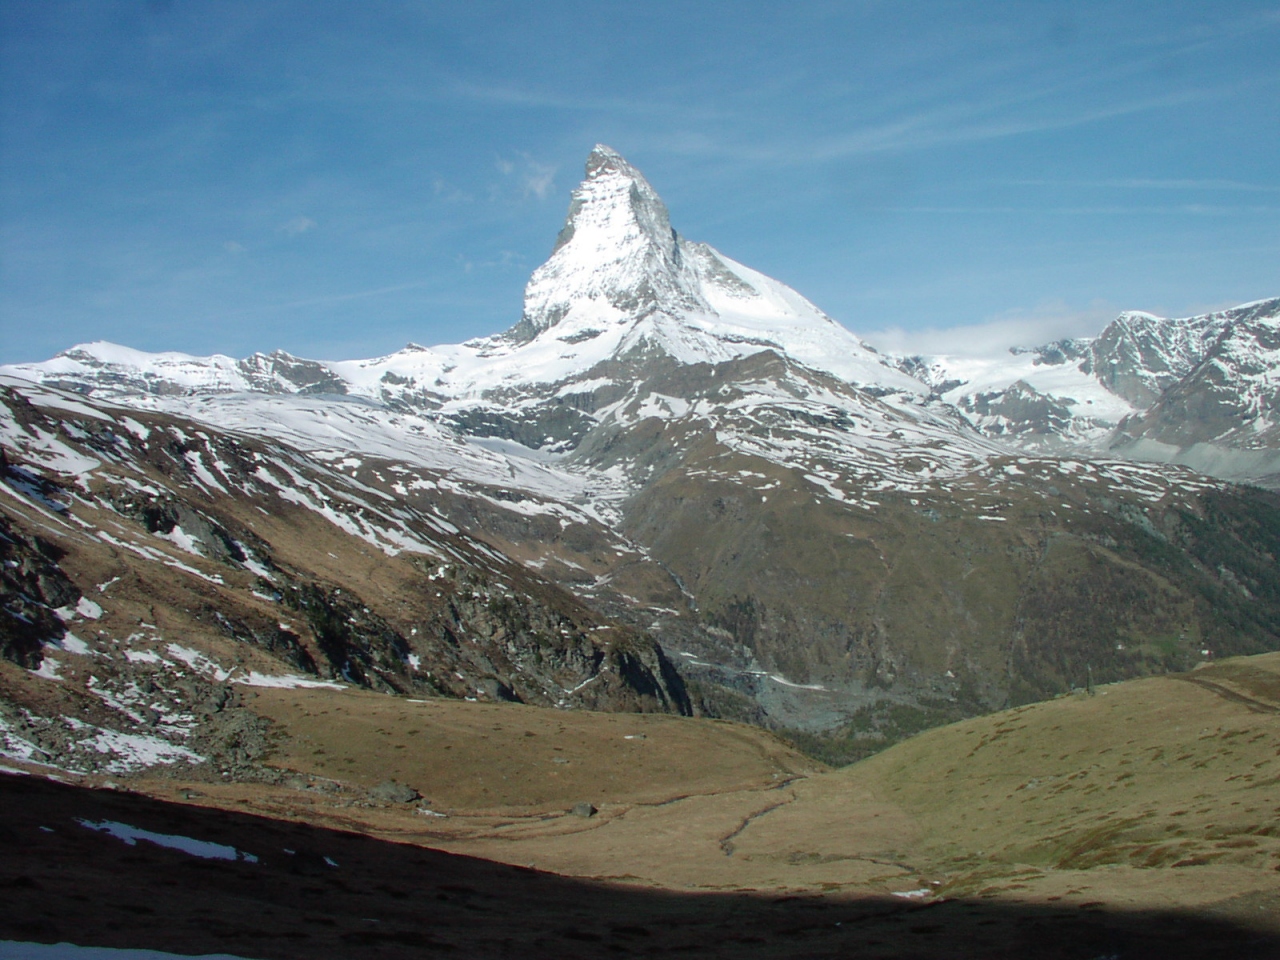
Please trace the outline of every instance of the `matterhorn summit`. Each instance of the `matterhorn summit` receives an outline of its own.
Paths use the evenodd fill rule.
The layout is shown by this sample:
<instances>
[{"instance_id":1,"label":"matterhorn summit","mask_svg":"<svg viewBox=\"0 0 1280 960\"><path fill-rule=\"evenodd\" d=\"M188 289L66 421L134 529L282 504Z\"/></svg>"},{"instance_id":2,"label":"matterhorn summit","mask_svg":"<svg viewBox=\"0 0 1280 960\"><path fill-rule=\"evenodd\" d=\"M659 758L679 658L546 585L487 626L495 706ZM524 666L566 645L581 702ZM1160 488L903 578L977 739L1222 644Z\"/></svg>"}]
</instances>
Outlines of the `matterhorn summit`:
<instances>
[{"instance_id":1,"label":"matterhorn summit","mask_svg":"<svg viewBox=\"0 0 1280 960\"><path fill-rule=\"evenodd\" d=\"M580 371L582 361L667 356L684 363L719 362L770 349L851 382L886 385L916 393L920 386L899 374L857 338L792 289L727 258L708 245L688 241L672 228L667 207L645 177L615 150L598 144L587 158L584 181L574 190L567 217L549 260L534 272L526 288L522 319L502 337L532 361L538 342L555 341L559 357L577 369L558 371L570 375ZM491 341L486 346L486 355L507 352ZM542 371L553 372L536 361L525 369Z\"/></svg>"},{"instance_id":2,"label":"matterhorn summit","mask_svg":"<svg viewBox=\"0 0 1280 960\"><path fill-rule=\"evenodd\" d=\"M514 339L526 341L561 322L585 331L596 325L622 322L654 313L712 312L701 295L699 278L689 262L683 242L671 227L666 205L639 171L612 149L598 144L587 158L586 177L573 194L569 212L550 259L534 272L526 288L524 315L510 333Z\"/></svg>"},{"instance_id":3,"label":"matterhorn summit","mask_svg":"<svg viewBox=\"0 0 1280 960\"><path fill-rule=\"evenodd\" d=\"M682 364L718 363L770 350L850 383L920 395L924 388L791 288L727 258L706 244L687 241L672 228L666 205L642 174L616 151L598 144L587 159L584 181L573 191L568 215L549 259L533 273L526 288L522 318L503 334L428 349L412 346L389 356L366 360L314 362L286 356L288 370L271 378L272 391L349 394L384 401L398 398L411 404L480 401L493 392L562 383L582 377L602 363L621 361L631 368L665 358ZM104 343L81 344L49 362L12 368L21 376L92 383L91 391L106 396L133 392L138 386L151 395L259 390L262 362L174 355L159 366L140 353ZM305 385L289 386L299 364L306 366Z\"/></svg>"},{"instance_id":4,"label":"matterhorn summit","mask_svg":"<svg viewBox=\"0 0 1280 960\"><path fill-rule=\"evenodd\" d=\"M1274 475L1275 300L1262 301L1204 317L1172 321L1137 312L1124 313L1094 340L1065 341L973 363L947 358L894 358L879 354L793 289L677 232L659 194L640 171L610 146L595 145L548 259L530 275L520 317L507 331L461 343L427 348L411 345L391 355L364 360L314 361L279 352L242 359L146 353L102 342L77 345L47 362L0 368L3 373L105 400L199 414L243 429L248 419L268 431L301 396L343 397L386 411L410 412L457 436L506 439L548 455L589 454L608 431L653 418L711 417L722 434L726 422L707 399L735 380L753 400L734 411L784 396L808 403L833 390L846 417L866 419L857 434L841 430L837 445L864 464L874 435L882 468L908 456L913 443L954 452L949 469L962 471L998 450L1092 453L1181 462L1235 479L1262 479ZM308 422L332 422L334 408L314 408ZM754 430L769 418L754 406Z\"/></svg>"}]
</instances>

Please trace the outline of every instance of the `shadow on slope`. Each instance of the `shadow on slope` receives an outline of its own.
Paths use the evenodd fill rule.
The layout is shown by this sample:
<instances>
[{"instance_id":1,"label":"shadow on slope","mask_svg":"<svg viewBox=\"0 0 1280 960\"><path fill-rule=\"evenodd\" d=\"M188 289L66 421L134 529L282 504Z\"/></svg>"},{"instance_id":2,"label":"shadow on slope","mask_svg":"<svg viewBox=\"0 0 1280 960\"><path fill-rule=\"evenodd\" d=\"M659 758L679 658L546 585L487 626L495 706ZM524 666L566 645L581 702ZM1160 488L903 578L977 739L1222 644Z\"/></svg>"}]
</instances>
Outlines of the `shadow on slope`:
<instances>
[{"instance_id":1,"label":"shadow on slope","mask_svg":"<svg viewBox=\"0 0 1280 960\"><path fill-rule=\"evenodd\" d=\"M0 916L0 939L202 952L216 951L272 960L378 957L573 957L697 955L741 958L886 957L1191 958L1275 956L1280 940L1229 917L1180 913L1119 913L1091 904L1070 908L963 900L924 903L892 898L764 895L745 890L729 894L688 894L575 880L523 868L284 821L168 803L120 792L87 790L31 777L0 776L0 882L8 907ZM141 839L130 845L94 826L110 823L217 844L237 859L202 858Z\"/></svg>"}]
</instances>

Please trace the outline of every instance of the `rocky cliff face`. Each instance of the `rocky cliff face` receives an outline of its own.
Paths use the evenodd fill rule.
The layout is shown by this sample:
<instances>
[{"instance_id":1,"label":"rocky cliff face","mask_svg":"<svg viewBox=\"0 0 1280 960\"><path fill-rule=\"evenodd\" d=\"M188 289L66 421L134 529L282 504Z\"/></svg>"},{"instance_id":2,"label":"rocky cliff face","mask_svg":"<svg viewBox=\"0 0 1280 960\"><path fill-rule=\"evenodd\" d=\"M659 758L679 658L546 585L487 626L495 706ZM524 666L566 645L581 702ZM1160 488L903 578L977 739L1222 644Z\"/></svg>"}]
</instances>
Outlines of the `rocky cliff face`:
<instances>
[{"instance_id":1,"label":"rocky cliff face","mask_svg":"<svg viewBox=\"0 0 1280 960\"><path fill-rule=\"evenodd\" d=\"M1224 315L1209 315L1174 322L1145 313L1125 312L1112 321L1089 347L1082 369L1093 373L1104 387L1140 407L1149 406L1167 389L1181 380L1200 362L1230 322Z\"/></svg>"},{"instance_id":2,"label":"rocky cliff face","mask_svg":"<svg viewBox=\"0 0 1280 960\"><path fill-rule=\"evenodd\" d=\"M1280 442L1280 302L1273 301L1259 307L1231 312L1221 331L1180 378L1167 385L1143 415L1124 426L1123 438L1146 438L1183 448L1203 442L1241 450L1276 450Z\"/></svg>"}]
</instances>

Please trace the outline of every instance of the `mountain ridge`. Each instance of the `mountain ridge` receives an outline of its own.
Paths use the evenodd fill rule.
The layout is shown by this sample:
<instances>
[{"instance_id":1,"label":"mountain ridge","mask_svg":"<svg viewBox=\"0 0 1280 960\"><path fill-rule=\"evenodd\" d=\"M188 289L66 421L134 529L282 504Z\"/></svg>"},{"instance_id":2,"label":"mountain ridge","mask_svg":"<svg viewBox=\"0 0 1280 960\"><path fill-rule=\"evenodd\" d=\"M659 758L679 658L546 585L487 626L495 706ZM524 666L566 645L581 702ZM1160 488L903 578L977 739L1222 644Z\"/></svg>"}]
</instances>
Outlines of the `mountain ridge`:
<instances>
[{"instance_id":1,"label":"mountain ridge","mask_svg":"<svg viewBox=\"0 0 1280 960\"><path fill-rule=\"evenodd\" d=\"M659 195L639 171L613 149L598 144L591 152L549 259L529 277L521 319L504 333L431 349L412 344L390 355L362 360L315 361L279 350L242 359L147 353L102 342L77 345L46 362L0 367L7 373L115 400L236 392L347 396L433 416L465 435L496 436L557 454L572 451L593 426L591 421L664 357L681 364L716 363L771 350L880 396L896 396L898 409L916 417L922 406L944 404L958 429L948 442L974 444L977 435L1019 451L1116 456L1184 464L1227 479L1280 487L1280 415L1273 400L1280 380L1280 298L1260 300L1208 314L1171 320L1140 311L1123 311L1096 336L1010 349L1002 360L881 355L793 290L678 234ZM524 427L498 425L517 407Z\"/></svg>"},{"instance_id":2,"label":"mountain ridge","mask_svg":"<svg viewBox=\"0 0 1280 960\"><path fill-rule=\"evenodd\" d=\"M1208 314L1170 319L1139 311L1122 312L1095 337L1064 339L1037 347L1012 347L1006 360L970 360L954 357L917 355L897 357L898 366L930 387L938 398L957 407L980 433L1031 451L1097 454L1183 464L1216 476L1275 487L1280 483L1275 395L1280 384L1280 298L1268 298Z\"/></svg>"}]
</instances>

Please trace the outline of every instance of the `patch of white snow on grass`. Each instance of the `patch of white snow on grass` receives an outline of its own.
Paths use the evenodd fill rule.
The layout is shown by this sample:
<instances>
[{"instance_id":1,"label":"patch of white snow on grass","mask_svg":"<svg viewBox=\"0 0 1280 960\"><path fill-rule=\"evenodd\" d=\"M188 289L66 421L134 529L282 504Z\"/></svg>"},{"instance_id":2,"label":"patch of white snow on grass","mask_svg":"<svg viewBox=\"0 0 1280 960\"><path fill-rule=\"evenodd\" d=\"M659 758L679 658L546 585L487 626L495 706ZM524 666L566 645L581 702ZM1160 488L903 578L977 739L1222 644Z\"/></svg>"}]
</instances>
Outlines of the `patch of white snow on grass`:
<instances>
[{"instance_id":1,"label":"patch of white snow on grass","mask_svg":"<svg viewBox=\"0 0 1280 960\"><path fill-rule=\"evenodd\" d=\"M193 575L212 583L220 585L224 583L223 578L218 574L210 575L205 573L195 568L176 560L166 558L163 562L166 566L182 570L182 571Z\"/></svg>"},{"instance_id":2,"label":"patch of white snow on grass","mask_svg":"<svg viewBox=\"0 0 1280 960\"><path fill-rule=\"evenodd\" d=\"M313 688L344 689L345 685L337 682L313 679L295 675L265 675L251 670L246 676L233 678L231 682L253 686L289 689L300 688Z\"/></svg>"},{"instance_id":3,"label":"patch of white snow on grass","mask_svg":"<svg viewBox=\"0 0 1280 960\"><path fill-rule=\"evenodd\" d=\"M13 732L6 722L0 717L0 755L8 759L29 762L38 762L36 756L45 757L45 752L34 744Z\"/></svg>"},{"instance_id":4,"label":"patch of white snow on grass","mask_svg":"<svg viewBox=\"0 0 1280 960\"><path fill-rule=\"evenodd\" d=\"M156 845L181 851L190 855L206 859L238 860L253 863L259 862L257 856L238 850L232 846L198 840L184 836L157 833L115 821L93 821L77 818L79 824L89 829L107 833L123 841L130 846L135 846L138 840L145 840Z\"/></svg>"},{"instance_id":5,"label":"patch of white snow on grass","mask_svg":"<svg viewBox=\"0 0 1280 960\"><path fill-rule=\"evenodd\" d=\"M44 656L38 668L29 672L36 676L51 680L60 681L64 678L58 675L61 666L60 662L49 657Z\"/></svg>"},{"instance_id":6,"label":"patch of white snow on grass","mask_svg":"<svg viewBox=\"0 0 1280 960\"><path fill-rule=\"evenodd\" d=\"M186 552L196 556L205 556L200 548L197 540L188 534L181 526L175 525L172 530L166 533L154 533L156 537L167 540Z\"/></svg>"},{"instance_id":7,"label":"patch of white snow on grass","mask_svg":"<svg viewBox=\"0 0 1280 960\"><path fill-rule=\"evenodd\" d=\"M80 655L90 655L91 649L87 643L75 635L68 632L64 636L58 643L59 648L73 654Z\"/></svg>"},{"instance_id":8,"label":"patch of white snow on grass","mask_svg":"<svg viewBox=\"0 0 1280 960\"><path fill-rule=\"evenodd\" d=\"M264 565L251 556L245 550L246 558L243 562L243 566L249 571L257 576L269 581L275 581L275 575Z\"/></svg>"},{"instance_id":9,"label":"patch of white snow on grass","mask_svg":"<svg viewBox=\"0 0 1280 960\"><path fill-rule=\"evenodd\" d=\"M119 422L131 433L140 440L144 441L150 436L151 429L131 418L126 416L121 418Z\"/></svg>"},{"instance_id":10,"label":"patch of white snow on grass","mask_svg":"<svg viewBox=\"0 0 1280 960\"><path fill-rule=\"evenodd\" d=\"M188 451L185 455L185 459L195 475L197 483L207 489L215 489L224 494L228 494L227 490L214 474L207 467L199 451Z\"/></svg>"},{"instance_id":11,"label":"patch of white snow on grass","mask_svg":"<svg viewBox=\"0 0 1280 960\"><path fill-rule=\"evenodd\" d=\"M194 670L210 676L218 682L223 682L230 676L232 671L225 670L220 664L196 650L171 642L166 648L168 653L175 658L185 663Z\"/></svg>"}]
</instances>

